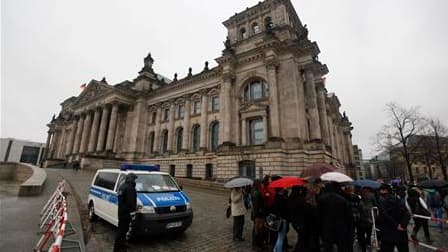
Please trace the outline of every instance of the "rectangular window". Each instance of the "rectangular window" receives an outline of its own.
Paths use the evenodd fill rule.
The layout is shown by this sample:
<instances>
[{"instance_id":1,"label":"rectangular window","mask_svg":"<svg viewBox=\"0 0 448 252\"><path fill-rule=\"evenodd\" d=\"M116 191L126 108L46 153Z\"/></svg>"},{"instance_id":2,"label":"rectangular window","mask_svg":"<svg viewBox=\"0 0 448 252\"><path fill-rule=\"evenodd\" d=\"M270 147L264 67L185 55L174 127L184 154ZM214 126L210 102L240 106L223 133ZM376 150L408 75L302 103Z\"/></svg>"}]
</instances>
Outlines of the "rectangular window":
<instances>
[{"instance_id":1,"label":"rectangular window","mask_svg":"<svg viewBox=\"0 0 448 252\"><path fill-rule=\"evenodd\" d=\"M168 121L169 117L169 109L165 109L164 112L163 120L166 121Z\"/></svg>"},{"instance_id":2,"label":"rectangular window","mask_svg":"<svg viewBox=\"0 0 448 252\"><path fill-rule=\"evenodd\" d=\"M210 100L210 103L211 111L219 111L219 96L212 96Z\"/></svg>"},{"instance_id":3,"label":"rectangular window","mask_svg":"<svg viewBox=\"0 0 448 252\"><path fill-rule=\"evenodd\" d=\"M201 102L199 101L194 101L193 104L193 114L200 114L201 112Z\"/></svg>"},{"instance_id":4,"label":"rectangular window","mask_svg":"<svg viewBox=\"0 0 448 252\"><path fill-rule=\"evenodd\" d=\"M252 145L256 145L263 144L264 140L264 130L263 119L259 118L260 119L255 119L250 121L250 144Z\"/></svg>"},{"instance_id":5,"label":"rectangular window","mask_svg":"<svg viewBox=\"0 0 448 252\"><path fill-rule=\"evenodd\" d=\"M184 118L185 109L184 105L179 105L178 108L177 118L180 119Z\"/></svg>"},{"instance_id":6,"label":"rectangular window","mask_svg":"<svg viewBox=\"0 0 448 252\"><path fill-rule=\"evenodd\" d=\"M117 180L118 174L119 173L103 172L99 172L95 180L94 185L100 187L107 189L112 190L114 189L116 180Z\"/></svg>"},{"instance_id":7,"label":"rectangular window","mask_svg":"<svg viewBox=\"0 0 448 252\"><path fill-rule=\"evenodd\" d=\"M40 149L39 147L25 146L24 145L23 150L20 158L20 162L35 164L36 164L38 157Z\"/></svg>"}]
</instances>

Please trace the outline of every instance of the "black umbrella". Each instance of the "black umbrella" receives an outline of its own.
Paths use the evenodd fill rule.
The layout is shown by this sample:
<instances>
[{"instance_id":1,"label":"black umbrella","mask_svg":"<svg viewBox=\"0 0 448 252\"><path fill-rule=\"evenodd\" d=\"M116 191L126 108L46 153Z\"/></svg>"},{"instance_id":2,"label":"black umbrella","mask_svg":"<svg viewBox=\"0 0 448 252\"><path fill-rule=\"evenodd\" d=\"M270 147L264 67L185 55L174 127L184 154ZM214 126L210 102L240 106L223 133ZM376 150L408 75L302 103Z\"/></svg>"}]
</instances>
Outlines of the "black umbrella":
<instances>
[{"instance_id":1,"label":"black umbrella","mask_svg":"<svg viewBox=\"0 0 448 252\"><path fill-rule=\"evenodd\" d=\"M436 188L434 189L448 188L448 181L447 181L432 179L433 180L428 180L422 181L418 183L418 187L425 188Z\"/></svg>"}]
</instances>

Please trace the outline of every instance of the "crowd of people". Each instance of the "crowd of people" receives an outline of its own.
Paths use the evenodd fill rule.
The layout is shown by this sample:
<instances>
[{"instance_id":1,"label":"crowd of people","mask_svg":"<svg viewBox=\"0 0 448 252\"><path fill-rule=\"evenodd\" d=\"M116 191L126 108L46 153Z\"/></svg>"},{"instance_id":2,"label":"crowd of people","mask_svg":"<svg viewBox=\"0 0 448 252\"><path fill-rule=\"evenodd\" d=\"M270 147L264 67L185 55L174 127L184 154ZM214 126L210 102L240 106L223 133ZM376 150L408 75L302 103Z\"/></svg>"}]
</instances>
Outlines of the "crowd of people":
<instances>
[{"instance_id":1,"label":"crowd of people","mask_svg":"<svg viewBox=\"0 0 448 252\"><path fill-rule=\"evenodd\" d=\"M262 251L272 250L276 252L285 251L295 251L312 252L319 251L330 252L337 248L338 252L352 252L356 241L361 252L368 251L371 246L371 237L377 237L381 252L393 252L395 247L400 252L409 250L408 243L408 226L413 214L442 218L444 211L448 211L448 194L434 190L423 191L416 187L408 187L401 184L389 185L384 183L378 188L356 187L349 183L324 182L317 178L309 178L304 185L285 188L273 188L268 185L281 177L278 176L265 176L263 180L255 180L251 187L233 188L230 195L231 215L233 219L233 241L244 241L243 232L246 212L250 211L253 224L252 237L252 244L255 249ZM414 227L410 237L415 240L421 226L424 230L426 242L432 243L428 227L428 219L414 218ZM292 230L298 234L295 244L288 240L287 233ZM374 222L378 231L372 234L372 226ZM442 221L437 225L443 233Z\"/></svg>"}]
</instances>

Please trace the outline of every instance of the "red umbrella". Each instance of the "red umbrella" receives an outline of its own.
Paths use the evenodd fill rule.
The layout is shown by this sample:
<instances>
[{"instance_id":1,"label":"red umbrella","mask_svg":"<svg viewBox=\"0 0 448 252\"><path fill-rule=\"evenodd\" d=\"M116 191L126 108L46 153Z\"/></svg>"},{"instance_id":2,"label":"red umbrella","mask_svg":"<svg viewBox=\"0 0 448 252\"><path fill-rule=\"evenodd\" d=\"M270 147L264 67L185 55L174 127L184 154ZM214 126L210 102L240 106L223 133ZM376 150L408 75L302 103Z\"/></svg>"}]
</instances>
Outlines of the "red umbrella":
<instances>
[{"instance_id":1,"label":"red umbrella","mask_svg":"<svg viewBox=\"0 0 448 252\"><path fill-rule=\"evenodd\" d=\"M309 166L302 171L301 177L305 178L308 177L313 177L318 178L324 173L336 171L337 168L334 166L330 164L326 163L316 163Z\"/></svg>"},{"instance_id":2,"label":"red umbrella","mask_svg":"<svg viewBox=\"0 0 448 252\"><path fill-rule=\"evenodd\" d=\"M269 188L286 188L296 186L303 186L305 183L306 182L302 179L297 177L284 177L280 179L274 181L269 184Z\"/></svg>"}]
</instances>

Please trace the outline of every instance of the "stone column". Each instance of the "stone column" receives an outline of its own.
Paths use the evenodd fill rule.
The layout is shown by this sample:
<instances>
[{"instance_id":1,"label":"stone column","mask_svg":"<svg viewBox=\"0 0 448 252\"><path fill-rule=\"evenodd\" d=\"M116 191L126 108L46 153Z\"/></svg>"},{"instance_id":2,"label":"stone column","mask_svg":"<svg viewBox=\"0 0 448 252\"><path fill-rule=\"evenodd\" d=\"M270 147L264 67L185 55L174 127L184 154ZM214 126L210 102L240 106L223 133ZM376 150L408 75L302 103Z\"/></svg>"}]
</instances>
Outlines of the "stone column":
<instances>
[{"instance_id":1,"label":"stone column","mask_svg":"<svg viewBox=\"0 0 448 252\"><path fill-rule=\"evenodd\" d=\"M97 152L101 152L103 151L105 146L106 130L109 117L109 108L106 106L105 105L102 109L101 121L99 131L98 142L97 140L96 150Z\"/></svg>"},{"instance_id":2,"label":"stone column","mask_svg":"<svg viewBox=\"0 0 448 252\"><path fill-rule=\"evenodd\" d=\"M49 158L52 159L54 158L54 151L56 142L58 138L58 133L56 129L53 129L53 131L51 141L49 147Z\"/></svg>"},{"instance_id":3,"label":"stone column","mask_svg":"<svg viewBox=\"0 0 448 252\"><path fill-rule=\"evenodd\" d=\"M328 132L327 115L325 99L325 95L324 84L323 82L319 82L317 85L317 101L319 117L320 126L321 132L321 136L323 141L326 145L330 145L330 142Z\"/></svg>"},{"instance_id":4,"label":"stone column","mask_svg":"<svg viewBox=\"0 0 448 252\"><path fill-rule=\"evenodd\" d=\"M81 143L79 152L81 153L85 153L87 150L88 141L91 127L91 122L92 118L91 111L88 111L84 121L83 130L81 139Z\"/></svg>"},{"instance_id":5,"label":"stone column","mask_svg":"<svg viewBox=\"0 0 448 252\"><path fill-rule=\"evenodd\" d=\"M201 114L200 123L201 127L200 134L201 134L200 141L200 148L201 150L205 150L207 149L207 145L208 135L207 137L208 127L207 123L208 121L208 95L204 93L202 96L201 110Z\"/></svg>"},{"instance_id":6,"label":"stone column","mask_svg":"<svg viewBox=\"0 0 448 252\"><path fill-rule=\"evenodd\" d=\"M111 118L110 116L108 135L107 133L106 151L110 151L113 150L114 140L115 133L117 122L118 111L119 105L118 103L114 103L112 107Z\"/></svg>"},{"instance_id":7,"label":"stone column","mask_svg":"<svg viewBox=\"0 0 448 252\"><path fill-rule=\"evenodd\" d=\"M241 142L242 146L248 145L247 144L247 139L248 141L247 132L248 132L247 127L247 122L246 118L242 118L241 123Z\"/></svg>"},{"instance_id":8,"label":"stone column","mask_svg":"<svg viewBox=\"0 0 448 252\"><path fill-rule=\"evenodd\" d=\"M49 151L50 143L52 135L53 134L51 130L49 130L48 133L46 143L45 149L44 158L43 160L47 160Z\"/></svg>"},{"instance_id":9,"label":"stone column","mask_svg":"<svg viewBox=\"0 0 448 252\"><path fill-rule=\"evenodd\" d=\"M67 147L65 153L65 155L69 155L73 152L74 142L76 134L76 128L78 120L76 119L74 119L72 123L70 135L67 142Z\"/></svg>"},{"instance_id":10,"label":"stone column","mask_svg":"<svg viewBox=\"0 0 448 252\"><path fill-rule=\"evenodd\" d=\"M142 113L142 109L144 105L144 100L139 98L134 106L132 122L130 134L129 149L130 152L136 152L137 150L137 141L139 129L139 125L140 119Z\"/></svg>"},{"instance_id":11,"label":"stone column","mask_svg":"<svg viewBox=\"0 0 448 252\"><path fill-rule=\"evenodd\" d=\"M223 98L222 100L224 104L222 112L223 118L222 116L223 124L223 143L231 143L231 120L232 122L231 113L231 94L232 76L228 73L224 74L222 86L221 86Z\"/></svg>"},{"instance_id":12,"label":"stone column","mask_svg":"<svg viewBox=\"0 0 448 252\"><path fill-rule=\"evenodd\" d=\"M161 106L157 107L156 116L155 124L156 122L154 133L154 147L153 152L158 153L156 152L161 152L161 149L159 145L160 135L160 125L161 111L161 107L159 107Z\"/></svg>"},{"instance_id":13,"label":"stone column","mask_svg":"<svg viewBox=\"0 0 448 252\"><path fill-rule=\"evenodd\" d=\"M96 108L94 113L94 117L91 129L88 145L88 152L90 153L95 151L95 146L97 145L98 129L100 117L100 112L98 108Z\"/></svg>"},{"instance_id":14,"label":"stone column","mask_svg":"<svg viewBox=\"0 0 448 252\"><path fill-rule=\"evenodd\" d=\"M319 116L317 108L316 89L314 79L314 75L311 69L307 69L305 72L306 78L306 82L307 100L307 105L310 116L310 130L311 134L310 139L311 140L321 139L321 133L320 129Z\"/></svg>"},{"instance_id":15,"label":"stone column","mask_svg":"<svg viewBox=\"0 0 448 252\"><path fill-rule=\"evenodd\" d=\"M174 129L175 111L175 106L174 101L172 101L170 107L169 115L168 134L168 139L167 148L168 152L172 152L173 150Z\"/></svg>"},{"instance_id":16,"label":"stone column","mask_svg":"<svg viewBox=\"0 0 448 252\"><path fill-rule=\"evenodd\" d=\"M345 162L345 155L344 150L343 139L341 127L339 124L336 126L337 130L338 142L339 156L342 164L346 163Z\"/></svg>"},{"instance_id":17,"label":"stone column","mask_svg":"<svg viewBox=\"0 0 448 252\"><path fill-rule=\"evenodd\" d=\"M73 151L72 153L74 154L79 153L80 146L82 135L83 126L85 117L82 115L80 115L77 123L77 127L75 137L75 139Z\"/></svg>"},{"instance_id":18,"label":"stone column","mask_svg":"<svg viewBox=\"0 0 448 252\"><path fill-rule=\"evenodd\" d=\"M353 161L353 150L352 146L351 139L350 127L347 127L346 132L344 134L345 138L345 142L347 153L347 163L352 163Z\"/></svg>"},{"instance_id":19,"label":"stone column","mask_svg":"<svg viewBox=\"0 0 448 252\"><path fill-rule=\"evenodd\" d=\"M189 97L186 97L185 100L185 110L183 124L184 128L183 132L182 149L184 151L188 152L190 147L189 141L190 139L190 123L191 103Z\"/></svg>"},{"instance_id":20,"label":"stone column","mask_svg":"<svg viewBox=\"0 0 448 252\"><path fill-rule=\"evenodd\" d=\"M272 63L267 65L267 75L270 89L269 90L269 98L270 114L269 112L270 119L271 133L271 137L276 138L280 138L280 117L278 97L277 79L276 72L276 64ZM264 130L268 131L268 127ZM269 139L265 139L266 141Z\"/></svg>"},{"instance_id":21,"label":"stone column","mask_svg":"<svg viewBox=\"0 0 448 252\"><path fill-rule=\"evenodd\" d=\"M331 150L333 156L335 156L335 143L333 133L333 121L332 117L327 114L327 120L329 131L329 135Z\"/></svg>"}]
</instances>

